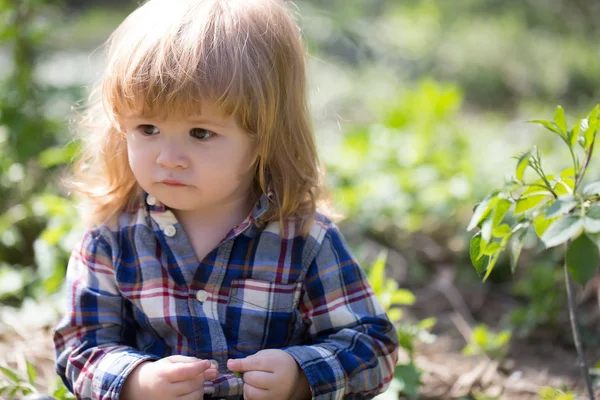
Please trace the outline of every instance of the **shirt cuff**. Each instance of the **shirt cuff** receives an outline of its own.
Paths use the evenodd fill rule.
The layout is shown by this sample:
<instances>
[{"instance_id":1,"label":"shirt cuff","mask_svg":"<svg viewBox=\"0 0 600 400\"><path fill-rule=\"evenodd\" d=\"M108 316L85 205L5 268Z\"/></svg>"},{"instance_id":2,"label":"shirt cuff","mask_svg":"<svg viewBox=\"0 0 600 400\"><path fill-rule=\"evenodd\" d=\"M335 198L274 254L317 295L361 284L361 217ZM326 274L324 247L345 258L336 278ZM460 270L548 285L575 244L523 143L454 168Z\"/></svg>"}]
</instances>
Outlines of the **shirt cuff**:
<instances>
[{"instance_id":1,"label":"shirt cuff","mask_svg":"<svg viewBox=\"0 0 600 400\"><path fill-rule=\"evenodd\" d=\"M141 363L145 361L155 361L156 357L132 351L128 352L118 352L106 354L99 363L93 376L92 389L95 398L102 399L110 399L118 400L123 384L130 373Z\"/></svg>"},{"instance_id":2,"label":"shirt cuff","mask_svg":"<svg viewBox=\"0 0 600 400\"><path fill-rule=\"evenodd\" d=\"M346 380L345 373L339 361L334 353L325 347L321 346L295 346L281 349L291 355L296 361L307 377L314 400L326 400L343 399L346 387Z\"/></svg>"}]
</instances>

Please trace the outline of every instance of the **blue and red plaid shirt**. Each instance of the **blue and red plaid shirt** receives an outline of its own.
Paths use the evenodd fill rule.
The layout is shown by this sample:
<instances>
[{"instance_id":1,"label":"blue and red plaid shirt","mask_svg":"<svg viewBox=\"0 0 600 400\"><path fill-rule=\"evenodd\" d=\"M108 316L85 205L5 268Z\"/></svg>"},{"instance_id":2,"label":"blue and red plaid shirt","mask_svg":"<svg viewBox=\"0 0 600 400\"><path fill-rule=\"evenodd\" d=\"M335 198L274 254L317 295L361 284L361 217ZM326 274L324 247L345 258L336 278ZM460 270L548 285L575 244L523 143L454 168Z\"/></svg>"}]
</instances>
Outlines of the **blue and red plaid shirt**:
<instances>
[{"instance_id":1,"label":"blue and red plaid shirt","mask_svg":"<svg viewBox=\"0 0 600 400\"><path fill-rule=\"evenodd\" d=\"M282 349L292 355L306 374L314 399L370 398L386 389L393 377L398 341L396 332L336 226L318 213L307 237L300 236L301 220L289 220L281 230L278 221L260 228L256 221L267 210L269 199L264 195L248 217L199 263L185 233L172 212L153 197L145 194L146 203L134 212L123 212L117 224L89 229L71 255L67 275L67 309L54 334L57 371L67 386L78 398L117 399L126 377L140 362L175 355L190 356L218 361L220 376L205 384L205 397L241 399L243 381L225 368L227 358L242 358L268 348Z\"/></svg>"}]
</instances>

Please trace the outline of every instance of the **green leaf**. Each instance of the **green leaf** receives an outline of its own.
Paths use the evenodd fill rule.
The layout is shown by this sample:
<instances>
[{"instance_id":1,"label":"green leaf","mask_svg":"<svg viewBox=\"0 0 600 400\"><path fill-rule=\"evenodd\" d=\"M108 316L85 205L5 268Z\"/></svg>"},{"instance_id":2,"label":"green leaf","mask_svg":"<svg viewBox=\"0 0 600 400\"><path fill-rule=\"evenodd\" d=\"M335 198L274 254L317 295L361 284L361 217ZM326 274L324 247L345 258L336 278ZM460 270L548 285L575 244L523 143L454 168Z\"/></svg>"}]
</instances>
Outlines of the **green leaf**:
<instances>
[{"instance_id":1,"label":"green leaf","mask_svg":"<svg viewBox=\"0 0 600 400\"><path fill-rule=\"evenodd\" d=\"M567 139L567 127L566 120L564 112L564 109L560 106L559 105L556 109L554 118L554 122L560 131L560 135L565 139Z\"/></svg>"},{"instance_id":2,"label":"green leaf","mask_svg":"<svg viewBox=\"0 0 600 400\"><path fill-rule=\"evenodd\" d=\"M568 215L554 221L548 228L541 237L541 239L548 249L566 242L570 239L580 234L583 229L583 220L578 216Z\"/></svg>"},{"instance_id":3,"label":"green leaf","mask_svg":"<svg viewBox=\"0 0 600 400\"><path fill-rule=\"evenodd\" d=\"M491 218L487 218L483 223L481 227L482 239L482 251L483 251L491 239L492 235L493 227L493 219Z\"/></svg>"},{"instance_id":4,"label":"green leaf","mask_svg":"<svg viewBox=\"0 0 600 400\"><path fill-rule=\"evenodd\" d=\"M560 177L564 179L565 178L574 178L575 174L575 171L573 167L571 167L564 170L560 173Z\"/></svg>"},{"instance_id":5,"label":"green leaf","mask_svg":"<svg viewBox=\"0 0 600 400\"><path fill-rule=\"evenodd\" d=\"M433 328L437 322L437 319L434 317L430 317L422 320L417 324L420 328L425 330L429 330Z\"/></svg>"},{"instance_id":6,"label":"green leaf","mask_svg":"<svg viewBox=\"0 0 600 400\"><path fill-rule=\"evenodd\" d=\"M591 233L600 233L600 204L596 203L590 207L586 210L585 214L584 223L584 231Z\"/></svg>"},{"instance_id":7,"label":"green leaf","mask_svg":"<svg viewBox=\"0 0 600 400\"><path fill-rule=\"evenodd\" d=\"M570 392L565 393L557 389L550 387L542 387L539 391L539 400L575 400L575 394Z\"/></svg>"},{"instance_id":8,"label":"green leaf","mask_svg":"<svg viewBox=\"0 0 600 400\"><path fill-rule=\"evenodd\" d=\"M477 226L483 218L485 218L495 204L498 200L497 196L498 192L497 192L490 195L477 205L471 220L467 228L467 232L471 230Z\"/></svg>"},{"instance_id":9,"label":"green leaf","mask_svg":"<svg viewBox=\"0 0 600 400\"><path fill-rule=\"evenodd\" d=\"M518 180L523 181L524 175L526 168L529 164L529 160L530 160L532 154L530 150L521 156L518 161L516 169L516 175L515 175Z\"/></svg>"},{"instance_id":10,"label":"green leaf","mask_svg":"<svg viewBox=\"0 0 600 400\"><path fill-rule=\"evenodd\" d=\"M392 294L391 301L392 304L411 305L415 303L416 299L413 293L410 291L406 289L398 289Z\"/></svg>"},{"instance_id":11,"label":"green leaf","mask_svg":"<svg viewBox=\"0 0 600 400\"><path fill-rule=\"evenodd\" d=\"M62 399L68 393L69 393L65 386L63 385L62 385L56 389L52 394L52 396L58 399Z\"/></svg>"},{"instance_id":12,"label":"green leaf","mask_svg":"<svg viewBox=\"0 0 600 400\"><path fill-rule=\"evenodd\" d=\"M527 231L527 229L522 229L521 231L511 237L509 244L511 255L510 263L511 267L511 271L514 275L524 244L525 238Z\"/></svg>"},{"instance_id":13,"label":"green leaf","mask_svg":"<svg viewBox=\"0 0 600 400\"><path fill-rule=\"evenodd\" d=\"M489 256L484 256L481 252L481 232L478 232L472 239L470 245L470 255L471 261L477 272L478 276L484 276L489 260Z\"/></svg>"},{"instance_id":14,"label":"green leaf","mask_svg":"<svg viewBox=\"0 0 600 400\"><path fill-rule=\"evenodd\" d=\"M600 195L600 181L598 182L594 182L587 185L586 186L583 190L584 197L585 196L589 196Z\"/></svg>"},{"instance_id":15,"label":"green leaf","mask_svg":"<svg viewBox=\"0 0 600 400\"><path fill-rule=\"evenodd\" d=\"M385 266L387 255L386 251L382 251L374 262L368 270L368 279L375 294L379 296L382 294L382 290L384 286L385 276Z\"/></svg>"},{"instance_id":16,"label":"green leaf","mask_svg":"<svg viewBox=\"0 0 600 400\"><path fill-rule=\"evenodd\" d=\"M554 123L544 120L531 120L528 122L533 123L540 124L547 128L549 130L558 134L562 137L562 135L559 128Z\"/></svg>"},{"instance_id":17,"label":"green leaf","mask_svg":"<svg viewBox=\"0 0 600 400\"><path fill-rule=\"evenodd\" d=\"M573 194L575 182L573 179L569 178L565 178L558 180L554 186L553 189L557 196L569 195Z\"/></svg>"},{"instance_id":18,"label":"green leaf","mask_svg":"<svg viewBox=\"0 0 600 400\"><path fill-rule=\"evenodd\" d=\"M78 146L75 142L72 142L66 146L58 146L49 148L41 152L38 157L38 161L40 165L44 168L48 168L63 164L67 164L75 158Z\"/></svg>"},{"instance_id":19,"label":"green leaf","mask_svg":"<svg viewBox=\"0 0 600 400\"><path fill-rule=\"evenodd\" d=\"M598 116L600 109L600 105L596 105L589 115L587 122L588 125L584 133L585 142L584 147L586 151L590 148L596 134L598 127Z\"/></svg>"},{"instance_id":20,"label":"green leaf","mask_svg":"<svg viewBox=\"0 0 600 400\"><path fill-rule=\"evenodd\" d=\"M492 233L494 237L502 238L510 234L512 230L511 231L511 227L507 224L503 224L494 228Z\"/></svg>"},{"instance_id":21,"label":"green leaf","mask_svg":"<svg viewBox=\"0 0 600 400\"><path fill-rule=\"evenodd\" d=\"M555 200L545 213L547 219L556 217L569 212L580 203L571 195L566 195L560 197Z\"/></svg>"},{"instance_id":22,"label":"green leaf","mask_svg":"<svg viewBox=\"0 0 600 400\"><path fill-rule=\"evenodd\" d=\"M415 399L419 397L418 390L420 386L421 371L417 368L413 363L407 364L397 365L394 370L394 377L400 385L399 392L410 398L415 398Z\"/></svg>"},{"instance_id":23,"label":"green leaf","mask_svg":"<svg viewBox=\"0 0 600 400\"><path fill-rule=\"evenodd\" d=\"M502 221L508 211L512 207L512 203L509 199L499 198L494 208L493 213L493 228L497 227Z\"/></svg>"},{"instance_id":24,"label":"green leaf","mask_svg":"<svg viewBox=\"0 0 600 400\"><path fill-rule=\"evenodd\" d=\"M34 385L36 376L36 371L34 367L31 363L27 361L26 364L28 379L29 383L32 385Z\"/></svg>"},{"instance_id":25,"label":"green leaf","mask_svg":"<svg viewBox=\"0 0 600 400\"><path fill-rule=\"evenodd\" d=\"M483 252L484 255L493 255L502 250L499 242L493 242L488 244Z\"/></svg>"},{"instance_id":26,"label":"green leaf","mask_svg":"<svg viewBox=\"0 0 600 400\"><path fill-rule=\"evenodd\" d=\"M597 269L598 261L600 254L598 248L595 243L584 234L582 234L569 245L566 256L567 267L572 278L580 284L585 285L591 278L595 276Z\"/></svg>"},{"instance_id":27,"label":"green leaf","mask_svg":"<svg viewBox=\"0 0 600 400\"><path fill-rule=\"evenodd\" d=\"M599 233L600 231L600 219L596 219L590 218L586 216L583 221L584 230L587 232L592 233Z\"/></svg>"},{"instance_id":28,"label":"green leaf","mask_svg":"<svg viewBox=\"0 0 600 400\"><path fill-rule=\"evenodd\" d=\"M599 219L600 221L600 203L595 203L586 210L586 217L588 217L594 219Z\"/></svg>"},{"instance_id":29,"label":"green leaf","mask_svg":"<svg viewBox=\"0 0 600 400\"><path fill-rule=\"evenodd\" d=\"M545 195L537 195L522 197L518 200L516 205L514 214L517 215L521 214L543 204L543 203L551 198L550 196L543 194Z\"/></svg>"},{"instance_id":30,"label":"green leaf","mask_svg":"<svg viewBox=\"0 0 600 400\"><path fill-rule=\"evenodd\" d=\"M17 373L8 368L0 366L0 372L1 372L8 378L15 383L19 383L21 382L21 378L19 377Z\"/></svg>"},{"instance_id":31,"label":"green leaf","mask_svg":"<svg viewBox=\"0 0 600 400\"><path fill-rule=\"evenodd\" d=\"M537 235L541 238L544 233L547 229L555 220L556 219L548 219L542 214L536 217L533 222L534 222L534 228Z\"/></svg>"},{"instance_id":32,"label":"green leaf","mask_svg":"<svg viewBox=\"0 0 600 400\"><path fill-rule=\"evenodd\" d=\"M487 263L485 276L483 278L483 282L485 282L488 278L492 271L498 259L501 252L497 252L492 256L489 257L489 262Z\"/></svg>"},{"instance_id":33,"label":"green leaf","mask_svg":"<svg viewBox=\"0 0 600 400\"><path fill-rule=\"evenodd\" d=\"M394 308L386 310L386 312L390 321L395 322L399 321L402 319L403 313L402 309L398 308Z\"/></svg>"}]
</instances>

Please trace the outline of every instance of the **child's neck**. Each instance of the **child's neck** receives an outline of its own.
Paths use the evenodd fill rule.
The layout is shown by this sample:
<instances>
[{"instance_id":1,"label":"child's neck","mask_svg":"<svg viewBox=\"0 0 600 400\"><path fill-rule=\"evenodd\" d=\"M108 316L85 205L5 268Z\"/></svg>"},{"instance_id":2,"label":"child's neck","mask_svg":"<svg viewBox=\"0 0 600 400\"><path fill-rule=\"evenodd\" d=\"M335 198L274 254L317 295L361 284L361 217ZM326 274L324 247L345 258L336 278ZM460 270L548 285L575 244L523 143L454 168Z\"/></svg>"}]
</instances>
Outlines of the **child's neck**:
<instances>
[{"instance_id":1,"label":"child's neck","mask_svg":"<svg viewBox=\"0 0 600 400\"><path fill-rule=\"evenodd\" d=\"M248 216L254 205L250 196L243 196L222 204L210 209L202 210L172 210L189 238L199 259L202 260L210 250L217 246L229 231L239 225Z\"/></svg>"}]
</instances>

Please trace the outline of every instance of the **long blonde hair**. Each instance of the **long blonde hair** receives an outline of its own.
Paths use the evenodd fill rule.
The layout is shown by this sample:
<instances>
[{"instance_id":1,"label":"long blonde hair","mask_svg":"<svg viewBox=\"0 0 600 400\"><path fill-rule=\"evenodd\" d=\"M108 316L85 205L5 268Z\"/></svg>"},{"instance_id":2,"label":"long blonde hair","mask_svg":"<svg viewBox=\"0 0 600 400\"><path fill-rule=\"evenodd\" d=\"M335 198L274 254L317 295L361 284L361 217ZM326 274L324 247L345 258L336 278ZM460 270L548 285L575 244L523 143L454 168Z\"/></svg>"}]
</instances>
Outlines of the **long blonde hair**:
<instances>
[{"instance_id":1,"label":"long blonde hair","mask_svg":"<svg viewBox=\"0 0 600 400\"><path fill-rule=\"evenodd\" d=\"M172 113L186 116L198 113L201 102L209 101L226 115L233 115L244 130L255 139L257 153L250 167L255 174L254 197L271 190L273 201L262 221L267 222L298 216L311 220L321 195L321 172L306 100L305 53L300 31L291 13L280 0L149 0L125 19L108 40L108 64L104 77L91 97L81 125L84 136L84 153L76 165L73 187L88 200L88 223L105 223L125 209L133 207L139 200L140 189L129 166L125 138L119 126L119 116L129 113L138 113L144 116L164 117Z\"/></svg>"}]
</instances>

